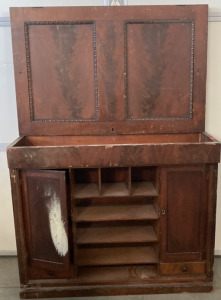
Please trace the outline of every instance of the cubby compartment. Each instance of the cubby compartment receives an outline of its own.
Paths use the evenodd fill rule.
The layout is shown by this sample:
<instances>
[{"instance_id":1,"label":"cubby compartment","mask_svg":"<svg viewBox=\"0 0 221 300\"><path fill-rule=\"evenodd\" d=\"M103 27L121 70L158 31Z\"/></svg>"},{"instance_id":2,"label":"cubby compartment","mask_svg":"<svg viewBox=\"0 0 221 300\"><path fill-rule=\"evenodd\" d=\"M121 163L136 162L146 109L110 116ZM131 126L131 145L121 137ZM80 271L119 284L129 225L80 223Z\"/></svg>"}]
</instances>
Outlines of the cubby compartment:
<instances>
[{"instance_id":1,"label":"cubby compartment","mask_svg":"<svg viewBox=\"0 0 221 300\"><path fill-rule=\"evenodd\" d=\"M144 222L132 222L128 223L122 222L116 222L118 223L105 224L103 223L99 225L95 224L90 224L85 226L80 225L77 229L77 245L101 245L126 244L131 243L135 244L146 243L153 243L158 241L158 240L153 224Z\"/></svg>"},{"instance_id":2,"label":"cubby compartment","mask_svg":"<svg viewBox=\"0 0 221 300\"><path fill-rule=\"evenodd\" d=\"M157 266L154 264L149 264L147 265L138 265L116 266L106 266L92 267L94 266L86 267L80 267L78 273L79 279L85 282L114 282L123 282L127 283L133 281L141 281L150 280L156 278L157 274L158 274L157 270Z\"/></svg>"},{"instance_id":3,"label":"cubby compartment","mask_svg":"<svg viewBox=\"0 0 221 300\"><path fill-rule=\"evenodd\" d=\"M121 205L115 204L107 204L105 205L93 205L81 206L77 207L76 222L99 222L120 221L153 220L157 220L158 217L153 204L119 204Z\"/></svg>"},{"instance_id":4,"label":"cubby compartment","mask_svg":"<svg viewBox=\"0 0 221 300\"><path fill-rule=\"evenodd\" d=\"M101 195L104 196L128 196L129 194L129 182L130 178L129 173L129 168L105 168L101 169Z\"/></svg>"},{"instance_id":5,"label":"cubby compartment","mask_svg":"<svg viewBox=\"0 0 221 300\"><path fill-rule=\"evenodd\" d=\"M158 200L156 187L158 183L157 173L158 175L158 167L144 167L140 168L136 167L113 167L108 168L87 169L85 168L72 170L73 207L73 223L75 227L74 254L78 277L81 276L83 268L102 268L104 275L108 268L113 267L112 272L122 274L127 270L119 271L121 267L143 265L148 266L157 265L159 260L158 249ZM154 267L150 267L151 273L153 268Z\"/></svg>"},{"instance_id":6,"label":"cubby compartment","mask_svg":"<svg viewBox=\"0 0 221 300\"><path fill-rule=\"evenodd\" d=\"M72 177L74 182L72 183L74 187L73 189L73 193L74 197L78 198L97 197L99 196L99 169L95 168L82 168L80 169L75 169L71 172L73 172L73 176Z\"/></svg>"},{"instance_id":7,"label":"cubby compartment","mask_svg":"<svg viewBox=\"0 0 221 300\"><path fill-rule=\"evenodd\" d=\"M154 248L152 245L144 246L128 246L120 247L122 246L112 247L108 247L80 248L78 249L77 262L78 266L91 266L124 265L135 264L133 265L142 264L154 264L158 263L158 259Z\"/></svg>"},{"instance_id":8,"label":"cubby compartment","mask_svg":"<svg viewBox=\"0 0 221 300\"><path fill-rule=\"evenodd\" d=\"M158 194L157 190L158 180L157 176L158 172L158 171L157 167L132 167L131 170L131 194L134 196L138 196L142 195L147 196L157 196Z\"/></svg>"}]
</instances>

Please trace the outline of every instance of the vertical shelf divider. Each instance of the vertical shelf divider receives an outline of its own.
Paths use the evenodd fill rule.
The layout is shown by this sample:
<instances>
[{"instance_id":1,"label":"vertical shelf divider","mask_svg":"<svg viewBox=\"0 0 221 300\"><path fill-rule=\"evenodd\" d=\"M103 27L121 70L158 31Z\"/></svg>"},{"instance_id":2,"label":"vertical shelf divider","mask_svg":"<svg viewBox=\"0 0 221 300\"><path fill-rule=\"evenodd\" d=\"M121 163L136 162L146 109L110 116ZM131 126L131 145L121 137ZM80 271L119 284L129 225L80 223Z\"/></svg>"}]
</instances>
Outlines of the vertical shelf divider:
<instances>
[{"instance_id":1,"label":"vertical shelf divider","mask_svg":"<svg viewBox=\"0 0 221 300\"><path fill-rule=\"evenodd\" d=\"M101 168L98 168L98 183L99 197L102 195L102 189L101 174Z\"/></svg>"},{"instance_id":2,"label":"vertical shelf divider","mask_svg":"<svg viewBox=\"0 0 221 300\"><path fill-rule=\"evenodd\" d=\"M73 268L74 276L77 277L77 261L76 263L77 255L77 231L76 212L77 202L76 204L77 199L74 196L75 179L74 176L74 169L69 169L70 182L70 186L71 192L70 190L71 196L71 215L72 229L73 247Z\"/></svg>"},{"instance_id":3,"label":"vertical shelf divider","mask_svg":"<svg viewBox=\"0 0 221 300\"><path fill-rule=\"evenodd\" d=\"M128 188L129 196L133 195L132 194L131 181L131 167L128 167Z\"/></svg>"}]
</instances>

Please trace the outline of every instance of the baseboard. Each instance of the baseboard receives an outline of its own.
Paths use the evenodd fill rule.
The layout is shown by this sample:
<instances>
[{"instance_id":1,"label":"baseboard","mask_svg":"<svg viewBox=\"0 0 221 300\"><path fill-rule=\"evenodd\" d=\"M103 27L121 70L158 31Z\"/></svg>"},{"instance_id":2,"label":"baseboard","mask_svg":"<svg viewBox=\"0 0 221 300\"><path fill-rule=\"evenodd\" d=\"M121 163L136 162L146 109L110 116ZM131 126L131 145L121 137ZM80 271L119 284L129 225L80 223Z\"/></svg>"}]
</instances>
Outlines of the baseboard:
<instances>
[{"instance_id":1,"label":"baseboard","mask_svg":"<svg viewBox=\"0 0 221 300\"><path fill-rule=\"evenodd\" d=\"M17 256L17 251L15 250L6 251L4 250L0 250L0 256Z\"/></svg>"},{"instance_id":2,"label":"baseboard","mask_svg":"<svg viewBox=\"0 0 221 300\"><path fill-rule=\"evenodd\" d=\"M221 250L215 250L215 256L221 256Z\"/></svg>"}]
</instances>

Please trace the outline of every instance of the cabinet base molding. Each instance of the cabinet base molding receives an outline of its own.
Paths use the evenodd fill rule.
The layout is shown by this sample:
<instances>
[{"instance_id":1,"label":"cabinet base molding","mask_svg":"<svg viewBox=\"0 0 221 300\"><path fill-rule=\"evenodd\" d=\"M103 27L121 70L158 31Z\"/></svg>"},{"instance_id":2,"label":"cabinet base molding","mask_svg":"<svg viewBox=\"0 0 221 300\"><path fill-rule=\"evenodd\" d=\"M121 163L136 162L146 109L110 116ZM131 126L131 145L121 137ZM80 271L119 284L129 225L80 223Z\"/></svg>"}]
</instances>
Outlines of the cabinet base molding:
<instances>
[{"instance_id":1,"label":"cabinet base molding","mask_svg":"<svg viewBox=\"0 0 221 300\"><path fill-rule=\"evenodd\" d=\"M38 298L68 297L85 297L89 296L126 295L152 294L181 293L189 292L192 293L204 293L213 291L213 286L212 282L207 283L186 283L172 284L166 283L162 284L132 285L124 285L112 286L108 285L104 286L87 286L77 287L41 288L28 288L21 291L20 294L21 299Z\"/></svg>"}]
</instances>

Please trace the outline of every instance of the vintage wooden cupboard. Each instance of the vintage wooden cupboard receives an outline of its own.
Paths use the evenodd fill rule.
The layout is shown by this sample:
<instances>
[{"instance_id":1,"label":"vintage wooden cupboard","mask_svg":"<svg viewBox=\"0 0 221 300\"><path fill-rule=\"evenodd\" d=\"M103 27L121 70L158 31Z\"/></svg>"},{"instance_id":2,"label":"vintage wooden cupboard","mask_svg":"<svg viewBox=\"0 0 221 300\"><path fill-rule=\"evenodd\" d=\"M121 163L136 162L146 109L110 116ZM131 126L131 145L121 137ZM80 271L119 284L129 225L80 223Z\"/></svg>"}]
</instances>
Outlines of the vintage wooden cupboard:
<instances>
[{"instance_id":1,"label":"vintage wooden cupboard","mask_svg":"<svg viewBox=\"0 0 221 300\"><path fill-rule=\"evenodd\" d=\"M134 294L181 292L210 292L213 288L213 269L217 168L220 157L220 146L217 140L204 132L205 120L206 55L207 43L207 5L189 6L176 6L18 8L11 8L11 19L18 114L20 137L7 150L11 179L22 298L38 297Z\"/></svg>"}]
</instances>

